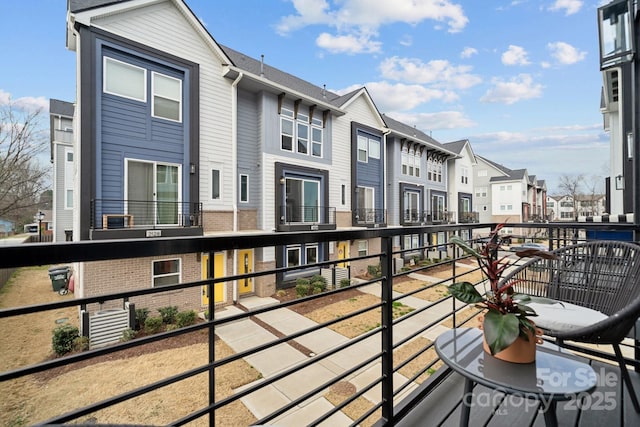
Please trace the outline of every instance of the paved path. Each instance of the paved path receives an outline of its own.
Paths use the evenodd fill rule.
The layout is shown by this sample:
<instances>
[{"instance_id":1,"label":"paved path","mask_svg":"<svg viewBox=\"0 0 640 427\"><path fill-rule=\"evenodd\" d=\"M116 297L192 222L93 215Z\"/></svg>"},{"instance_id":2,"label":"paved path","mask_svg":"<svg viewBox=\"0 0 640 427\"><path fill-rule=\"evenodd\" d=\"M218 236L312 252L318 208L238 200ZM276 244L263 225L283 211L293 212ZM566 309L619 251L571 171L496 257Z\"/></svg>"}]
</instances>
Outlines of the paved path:
<instances>
[{"instance_id":1,"label":"paved path","mask_svg":"<svg viewBox=\"0 0 640 427\"><path fill-rule=\"evenodd\" d=\"M242 401L259 420L338 375L345 372L380 351L380 336L376 335L367 339L269 385L243 398ZM349 341L345 336L326 328L298 337L295 341L312 351L312 355L308 355L285 343L276 345L244 359L267 378ZM237 353L276 340L277 336L248 318L216 327L216 334ZM396 325L394 329L394 342L398 342L438 317L450 313L452 308L449 304L433 304L425 300L410 296L402 299L402 303L415 309L434 305L430 309ZM281 308L255 316L260 320L279 332L288 335L316 326L315 322L287 308ZM296 411L277 418L270 423L280 426L300 426L315 420L334 407L321 395L301 403ZM376 381L382 375L379 361L368 365L345 379L360 390ZM268 305L277 304L277 300L270 298L248 297L239 302L249 310ZM353 421L339 411L322 424L329 426L351 425ZM375 403L380 400L381 388L377 385L365 393L364 397ZM438 324L421 335L432 341L446 328ZM217 317L229 316L243 312L239 307L230 306L216 313ZM363 292L380 296L380 287L376 283L359 288ZM404 384L409 380L396 372L394 379L395 384ZM404 389L396 399L401 399L416 388L415 384ZM402 295L394 291L394 296Z\"/></svg>"}]
</instances>

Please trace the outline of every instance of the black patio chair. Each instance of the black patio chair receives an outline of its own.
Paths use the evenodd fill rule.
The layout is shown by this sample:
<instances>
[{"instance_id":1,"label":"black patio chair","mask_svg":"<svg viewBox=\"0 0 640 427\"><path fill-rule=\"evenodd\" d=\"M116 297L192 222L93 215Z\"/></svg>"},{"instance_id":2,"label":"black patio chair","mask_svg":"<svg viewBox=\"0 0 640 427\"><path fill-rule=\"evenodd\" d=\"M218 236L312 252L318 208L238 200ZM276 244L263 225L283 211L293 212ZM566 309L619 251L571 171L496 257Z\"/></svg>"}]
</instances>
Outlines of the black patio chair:
<instances>
[{"instance_id":1,"label":"black patio chair","mask_svg":"<svg viewBox=\"0 0 640 427\"><path fill-rule=\"evenodd\" d=\"M640 315L640 246L620 241L592 241L560 248L553 251L559 258L552 260L533 258L505 274L501 283L513 282L515 292L554 299L564 303L550 305L530 303L539 316L531 318L548 336L554 337L559 346L565 341L612 345L624 382L628 389L636 412L640 412L640 407L619 345L629 334Z\"/></svg>"}]
</instances>

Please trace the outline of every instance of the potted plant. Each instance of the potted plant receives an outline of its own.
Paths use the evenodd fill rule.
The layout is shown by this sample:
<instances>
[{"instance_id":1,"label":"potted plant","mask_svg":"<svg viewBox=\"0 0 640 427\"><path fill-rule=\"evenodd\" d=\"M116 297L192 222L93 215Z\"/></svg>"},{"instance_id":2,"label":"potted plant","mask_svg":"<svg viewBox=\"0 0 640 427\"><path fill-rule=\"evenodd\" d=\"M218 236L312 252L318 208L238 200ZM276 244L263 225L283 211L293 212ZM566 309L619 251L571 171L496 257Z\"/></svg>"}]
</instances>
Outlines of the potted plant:
<instances>
[{"instance_id":1,"label":"potted plant","mask_svg":"<svg viewBox=\"0 0 640 427\"><path fill-rule=\"evenodd\" d=\"M516 294L513 289L516 282L500 283L501 278L506 269L514 263L508 257L499 255L502 244L512 237L498 234L505 224L498 224L491 232L487 240L476 250L460 237L454 236L450 241L466 253L476 258L480 268L490 285L483 296L474 285L468 282L454 283L448 287L450 294L455 298L465 303L474 304L486 310L482 324L486 344L490 352L494 356L516 342L519 337L528 342L533 340L532 346L535 356L536 325L528 318L537 315L533 309L525 304L530 301L551 303L556 301L538 297L533 297L523 294ZM531 257L535 256L556 260L557 256L549 252L536 249L528 249L515 254L521 257Z\"/></svg>"}]
</instances>

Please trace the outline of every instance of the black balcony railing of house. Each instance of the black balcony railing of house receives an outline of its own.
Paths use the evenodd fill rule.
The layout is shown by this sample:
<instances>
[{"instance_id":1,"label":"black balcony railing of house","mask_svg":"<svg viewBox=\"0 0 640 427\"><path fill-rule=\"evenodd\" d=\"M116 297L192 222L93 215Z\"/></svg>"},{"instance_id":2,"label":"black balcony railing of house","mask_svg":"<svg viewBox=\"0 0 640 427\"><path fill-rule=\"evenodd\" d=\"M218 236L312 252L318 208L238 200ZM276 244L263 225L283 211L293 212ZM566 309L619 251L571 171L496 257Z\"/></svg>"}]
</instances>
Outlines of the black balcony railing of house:
<instances>
[{"instance_id":1,"label":"black balcony railing of house","mask_svg":"<svg viewBox=\"0 0 640 427\"><path fill-rule=\"evenodd\" d=\"M411 209L403 210L402 225L416 225L439 224L446 224L455 222L455 212L443 210L433 211L422 211Z\"/></svg>"},{"instance_id":2,"label":"black balcony railing of house","mask_svg":"<svg viewBox=\"0 0 640 427\"><path fill-rule=\"evenodd\" d=\"M284 231L297 231L296 225L300 230L309 229L331 229L336 227L336 207L330 207L318 206L312 205L308 206L304 205L282 205L279 209L280 214L279 217L280 222L279 227L295 227L293 228L285 228Z\"/></svg>"},{"instance_id":3,"label":"black balcony railing of house","mask_svg":"<svg viewBox=\"0 0 640 427\"><path fill-rule=\"evenodd\" d=\"M254 248L261 254L276 253L278 248L315 244L379 239L379 251L318 263L318 268L349 264L369 265L368 273L351 279L350 284L291 300L249 309L240 297L230 313L216 308L212 297L202 309L206 320L113 344L26 364L21 357L5 358L0 377L3 406L0 422L6 425L78 423L82 424L209 425L436 425L440 420L422 415L425 407L441 414L460 414L448 402L452 396L462 399L463 386L448 386L455 376L437 357L429 334L440 328L469 325L475 313L440 290L444 284L468 278L477 268L462 252L447 245L422 249L445 250L448 256L438 263L417 261L410 269L395 270L395 260L404 254L394 249L404 235L444 233L470 239L485 234L494 224L479 224L367 229L342 231L296 232L105 241L91 241L0 246L0 268L102 261L119 261L141 257L165 257L169 255L219 253ZM133 290L102 293L98 296L66 298L44 304L5 306L0 311L0 346L4 353L12 350L2 341L8 335L22 333L29 337L30 318L76 306L81 309L114 301L121 305L149 297L170 300L183 291L205 288L210 296L218 283L236 283L249 279L269 281L281 273L309 267L281 267L157 287L141 285ZM635 239L639 232L627 224L544 224L546 241L551 249L607 233L608 238ZM198 337L204 346L174 349L181 362L165 363L170 342L177 337ZM107 370L110 378L117 377L117 387L109 387L86 369L117 359L117 367ZM333 301L349 301L351 310L328 316L313 317L307 308L314 303L322 311L331 310ZM429 274L431 268L450 272L438 283L402 280L409 274ZM167 343L165 351L150 364L143 356L131 357L129 353L139 354L155 343ZM603 361L614 357L601 348L569 347ZM636 352L627 358L628 364L638 369L638 341L633 341ZM411 303L426 292L435 295L427 304ZM621 407L626 400L617 391L608 398ZM510 419L492 425L509 426L516 422ZM37 405L37 412L26 413L21 409ZM640 419L631 408L631 416L637 426ZM510 224L525 229L530 224ZM509 410L508 415L518 416L520 412ZM30 343L30 349L46 344Z\"/></svg>"},{"instance_id":4,"label":"black balcony railing of house","mask_svg":"<svg viewBox=\"0 0 640 427\"><path fill-rule=\"evenodd\" d=\"M102 199L92 199L91 204L91 214L90 229L95 230L145 228L178 227L202 227L202 203L197 203L166 201L149 201Z\"/></svg>"},{"instance_id":5,"label":"black balcony railing of house","mask_svg":"<svg viewBox=\"0 0 640 427\"><path fill-rule=\"evenodd\" d=\"M372 226L379 225L377 226L386 225L386 210L382 209L354 208L354 214L355 224L360 225L370 225Z\"/></svg>"},{"instance_id":6,"label":"black balcony railing of house","mask_svg":"<svg viewBox=\"0 0 640 427\"><path fill-rule=\"evenodd\" d=\"M477 212L460 212L458 219L459 224L460 223L478 223L479 221L479 213Z\"/></svg>"}]
</instances>

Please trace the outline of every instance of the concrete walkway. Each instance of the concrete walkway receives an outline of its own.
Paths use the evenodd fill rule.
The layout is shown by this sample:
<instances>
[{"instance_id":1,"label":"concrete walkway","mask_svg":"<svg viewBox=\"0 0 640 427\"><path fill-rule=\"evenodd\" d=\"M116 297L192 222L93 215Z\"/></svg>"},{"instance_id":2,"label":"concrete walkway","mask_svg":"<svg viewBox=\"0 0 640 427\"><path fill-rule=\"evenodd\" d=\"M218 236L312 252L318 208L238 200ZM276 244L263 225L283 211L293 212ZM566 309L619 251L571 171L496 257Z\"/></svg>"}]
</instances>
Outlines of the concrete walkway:
<instances>
[{"instance_id":1,"label":"concrete walkway","mask_svg":"<svg viewBox=\"0 0 640 427\"><path fill-rule=\"evenodd\" d=\"M259 420L338 375L347 371L381 350L380 334L367 339L269 385L241 399L247 407ZM275 345L244 359L261 373L263 378L268 378L349 341L346 337L326 327L315 332L298 337L295 341L310 350L311 354L305 354L286 343ZM236 352L242 351L275 341L278 337L248 318L216 327L216 334ZM280 426L299 426L315 421L335 406L321 396L316 396L298 405L296 409L273 420L270 424ZM255 316L260 320L281 333L289 335L318 325L311 320L287 308L281 308ZM394 327L394 342L398 342L434 319L451 312L452 306L439 303L426 312L416 315ZM376 381L381 375L381 362L370 363L344 379L360 390ZM241 305L250 310L279 303L276 299L252 296L240 300ZM342 412L338 412L321 424L329 426L349 426L353 421ZM415 309L430 306L430 302L410 296L402 299L402 303ZM363 395L373 403L380 402L381 386L377 385ZM444 326L437 325L421 335L432 341L445 330ZM230 306L216 313L217 318L243 313L239 307ZM376 283L359 288L360 291L378 296L381 288ZM395 399L399 401L419 385L415 384L404 389ZM404 384L409 380L396 372L394 376L394 384ZM394 292L394 296L402 295ZM254 383L243 387L251 387Z\"/></svg>"}]
</instances>

